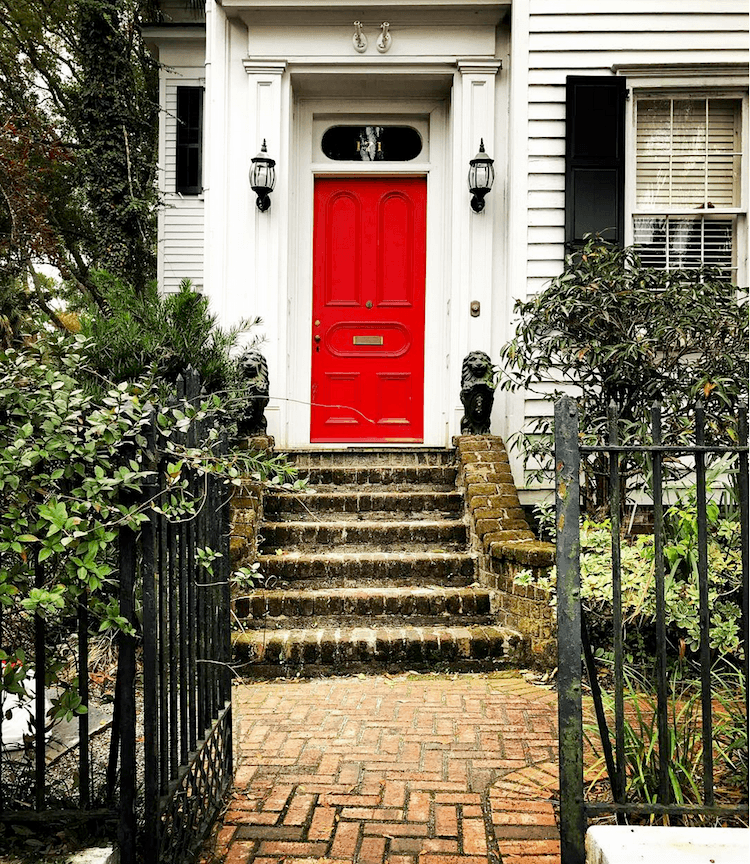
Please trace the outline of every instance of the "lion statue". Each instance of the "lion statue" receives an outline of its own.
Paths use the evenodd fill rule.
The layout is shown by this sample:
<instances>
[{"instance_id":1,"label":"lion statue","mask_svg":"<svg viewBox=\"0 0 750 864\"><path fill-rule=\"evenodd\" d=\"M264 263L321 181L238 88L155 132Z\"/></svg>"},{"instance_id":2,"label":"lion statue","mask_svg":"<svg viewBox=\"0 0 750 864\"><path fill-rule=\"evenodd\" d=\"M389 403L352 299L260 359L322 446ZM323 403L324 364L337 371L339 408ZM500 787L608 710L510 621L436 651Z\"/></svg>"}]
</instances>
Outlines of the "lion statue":
<instances>
[{"instance_id":1,"label":"lion statue","mask_svg":"<svg viewBox=\"0 0 750 864\"><path fill-rule=\"evenodd\" d=\"M245 385L245 396L247 400L247 407L245 415L238 422L238 437L249 437L266 434L267 422L264 412L269 400L269 378L267 361L261 352L253 348L249 348L243 352L238 361L241 378Z\"/></svg>"},{"instance_id":2,"label":"lion statue","mask_svg":"<svg viewBox=\"0 0 750 864\"><path fill-rule=\"evenodd\" d=\"M475 351L469 353L464 359L462 367L460 398L464 407L464 415L461 421L461 434L490 434L490 419L494 400L493 369L491 359L485 352Z\"/></svg>"}]
</instances>

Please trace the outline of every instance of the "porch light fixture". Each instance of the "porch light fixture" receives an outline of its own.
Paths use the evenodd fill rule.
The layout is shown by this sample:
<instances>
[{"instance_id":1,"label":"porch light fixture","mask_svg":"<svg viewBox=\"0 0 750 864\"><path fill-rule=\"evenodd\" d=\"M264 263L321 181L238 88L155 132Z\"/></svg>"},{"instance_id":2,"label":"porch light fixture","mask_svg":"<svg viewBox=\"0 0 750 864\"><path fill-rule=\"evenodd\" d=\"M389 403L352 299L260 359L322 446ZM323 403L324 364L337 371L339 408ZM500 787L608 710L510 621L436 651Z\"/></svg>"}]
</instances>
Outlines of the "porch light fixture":
<instances>
[{"instance_id":1,"label":"porch light fixture","mask_svg":"<svg viewBox=\"0 0 750 864\"><path fill-rule=\"evenodd\" d=\"M256 207L264 213L271 205L270 194L274 189L276 180L275 161L267 155L266 141L264 138L260 153L253 157L249 176L251 188L257 195Z\"/></svg>"},{"instance_id":2,"label":"porch light fixture","mask_svg":"<svg viewBox=\"0 0 750 864\"><path fill-rule=\"evenodd\" d=\"M483 139L480 139L480 148L474 159L470 160L470 167L468 177L469 190L472 195L471 206L475 213L479 213L484 209L485 203L484 198L491 190L494 179L493 160L485 153Z\"/></svg>"}]
</instances>

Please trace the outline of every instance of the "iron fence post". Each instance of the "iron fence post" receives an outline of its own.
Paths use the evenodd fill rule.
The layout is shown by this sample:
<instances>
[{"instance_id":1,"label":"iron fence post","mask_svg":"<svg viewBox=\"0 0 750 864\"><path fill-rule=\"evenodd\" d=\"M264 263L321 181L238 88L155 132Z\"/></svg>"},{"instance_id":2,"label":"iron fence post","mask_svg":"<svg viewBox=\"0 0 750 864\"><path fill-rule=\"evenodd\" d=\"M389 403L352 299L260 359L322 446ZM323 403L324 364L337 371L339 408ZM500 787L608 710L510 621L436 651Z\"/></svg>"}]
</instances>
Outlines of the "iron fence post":
<instances>
[{"instance_id":1,"label":"iron fence post","mask_svg":"<svg viewBox=\"0 0 750 864\"><path fill-rule=\"evenodd\" d=\"M136 761L135 677L136 671L135 637L120 631L117 674L117 698L120 702L119 720L120 770L120 791L118 836L121 864L136 864L137 824L135 805L137 788ZM120 583L120 613L132 628L135 624L134 595L136 572L136 537L132 527L123 527L120 531L119 545L120 549L119 575Z\"/></svg>"},{"instance_id":2,"label":"iron fence post","mask_svg":"<svg viewBox=\"0 0 750 864\"><path fill-rule=\"evenodd\" d=\"M155 549L156 539L156 513L149 507L147 512L148 520L142 524L141 535L143 614L143 711L144 733L144 806L145 840L143 847L145 864L156 862L159 842L159 688L157 590L158 575ZM152 412L145 433L148 453L149 469L156 471L156 446L154 416ZM145 486L143 492L144 504L152 500L158 495L158 482L154 473L154 479Z\"/></svg>"},{"instance_id":3,"label":"iron fence post","mask_svg":"<svg viewBox=\"0 0 750 864\"><path fill-rule=\"evenodd\" d=\"M581 661L582 648L580 594L579 482L580 458L578 439L578 412L576 402L566 395L555 404L555 441L557 549L558 700L560 804L561 864L585 864L585 814L583 796L583 732L582 728Z\"/></svg>"}]
</instances>

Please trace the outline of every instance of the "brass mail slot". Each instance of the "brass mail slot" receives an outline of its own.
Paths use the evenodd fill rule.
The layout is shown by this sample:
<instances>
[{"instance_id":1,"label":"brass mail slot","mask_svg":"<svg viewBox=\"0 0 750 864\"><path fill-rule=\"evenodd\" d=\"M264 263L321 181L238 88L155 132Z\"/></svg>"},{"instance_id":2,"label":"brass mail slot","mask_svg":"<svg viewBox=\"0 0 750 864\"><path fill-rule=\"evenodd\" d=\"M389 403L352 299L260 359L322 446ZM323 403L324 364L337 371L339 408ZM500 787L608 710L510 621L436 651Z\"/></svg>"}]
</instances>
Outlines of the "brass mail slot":
<instances>
[{"instance_id":1,"label":"brass mail slot","mask_svg":"<svg viewBox=\"0 0 750 864\"><path fill-rule=\"evenodd\" d=\"M355 335L353 338L353 345L383 345L383 336L373 335Z\"/></svg>"}]
</instances>

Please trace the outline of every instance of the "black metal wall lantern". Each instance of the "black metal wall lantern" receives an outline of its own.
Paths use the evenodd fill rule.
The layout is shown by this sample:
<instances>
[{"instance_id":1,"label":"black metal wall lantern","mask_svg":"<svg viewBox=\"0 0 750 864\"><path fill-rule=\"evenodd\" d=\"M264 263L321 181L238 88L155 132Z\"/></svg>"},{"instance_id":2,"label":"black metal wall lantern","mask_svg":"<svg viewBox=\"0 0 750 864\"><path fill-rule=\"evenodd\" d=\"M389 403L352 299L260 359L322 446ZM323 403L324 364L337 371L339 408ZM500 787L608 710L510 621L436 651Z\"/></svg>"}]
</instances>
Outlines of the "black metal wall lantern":
<instances>
[{"instance_id":1,"label":"black metal wall lantern","mask_svg":"<svg viewBox=\"0 0 750 864\"><path fill-rule=\"evenodd\" d=\"M251 188L257 195L256 207L264 213L271 205L270 194L274 189L276 180L275 160L271 159L267 154L266 140L264 138L260 153L253 157L249 176Z\"/></svg>"},{"instance_id":2,"label":"black metal wall lantern","mask_svg":"<svg viewBox=\"0 0 750 864\"><path fill-rule=\"evenodd\" d=\"M480 139L480 148L474 159L470 160L470 167L468 177L469 190L472 194L471 205L473 211L479 213L484 209L485 203L484 198L491 190L494 179L494 170L493 166L494 160L485 153L483 139Z\"/></svg>"}]
</instances>

